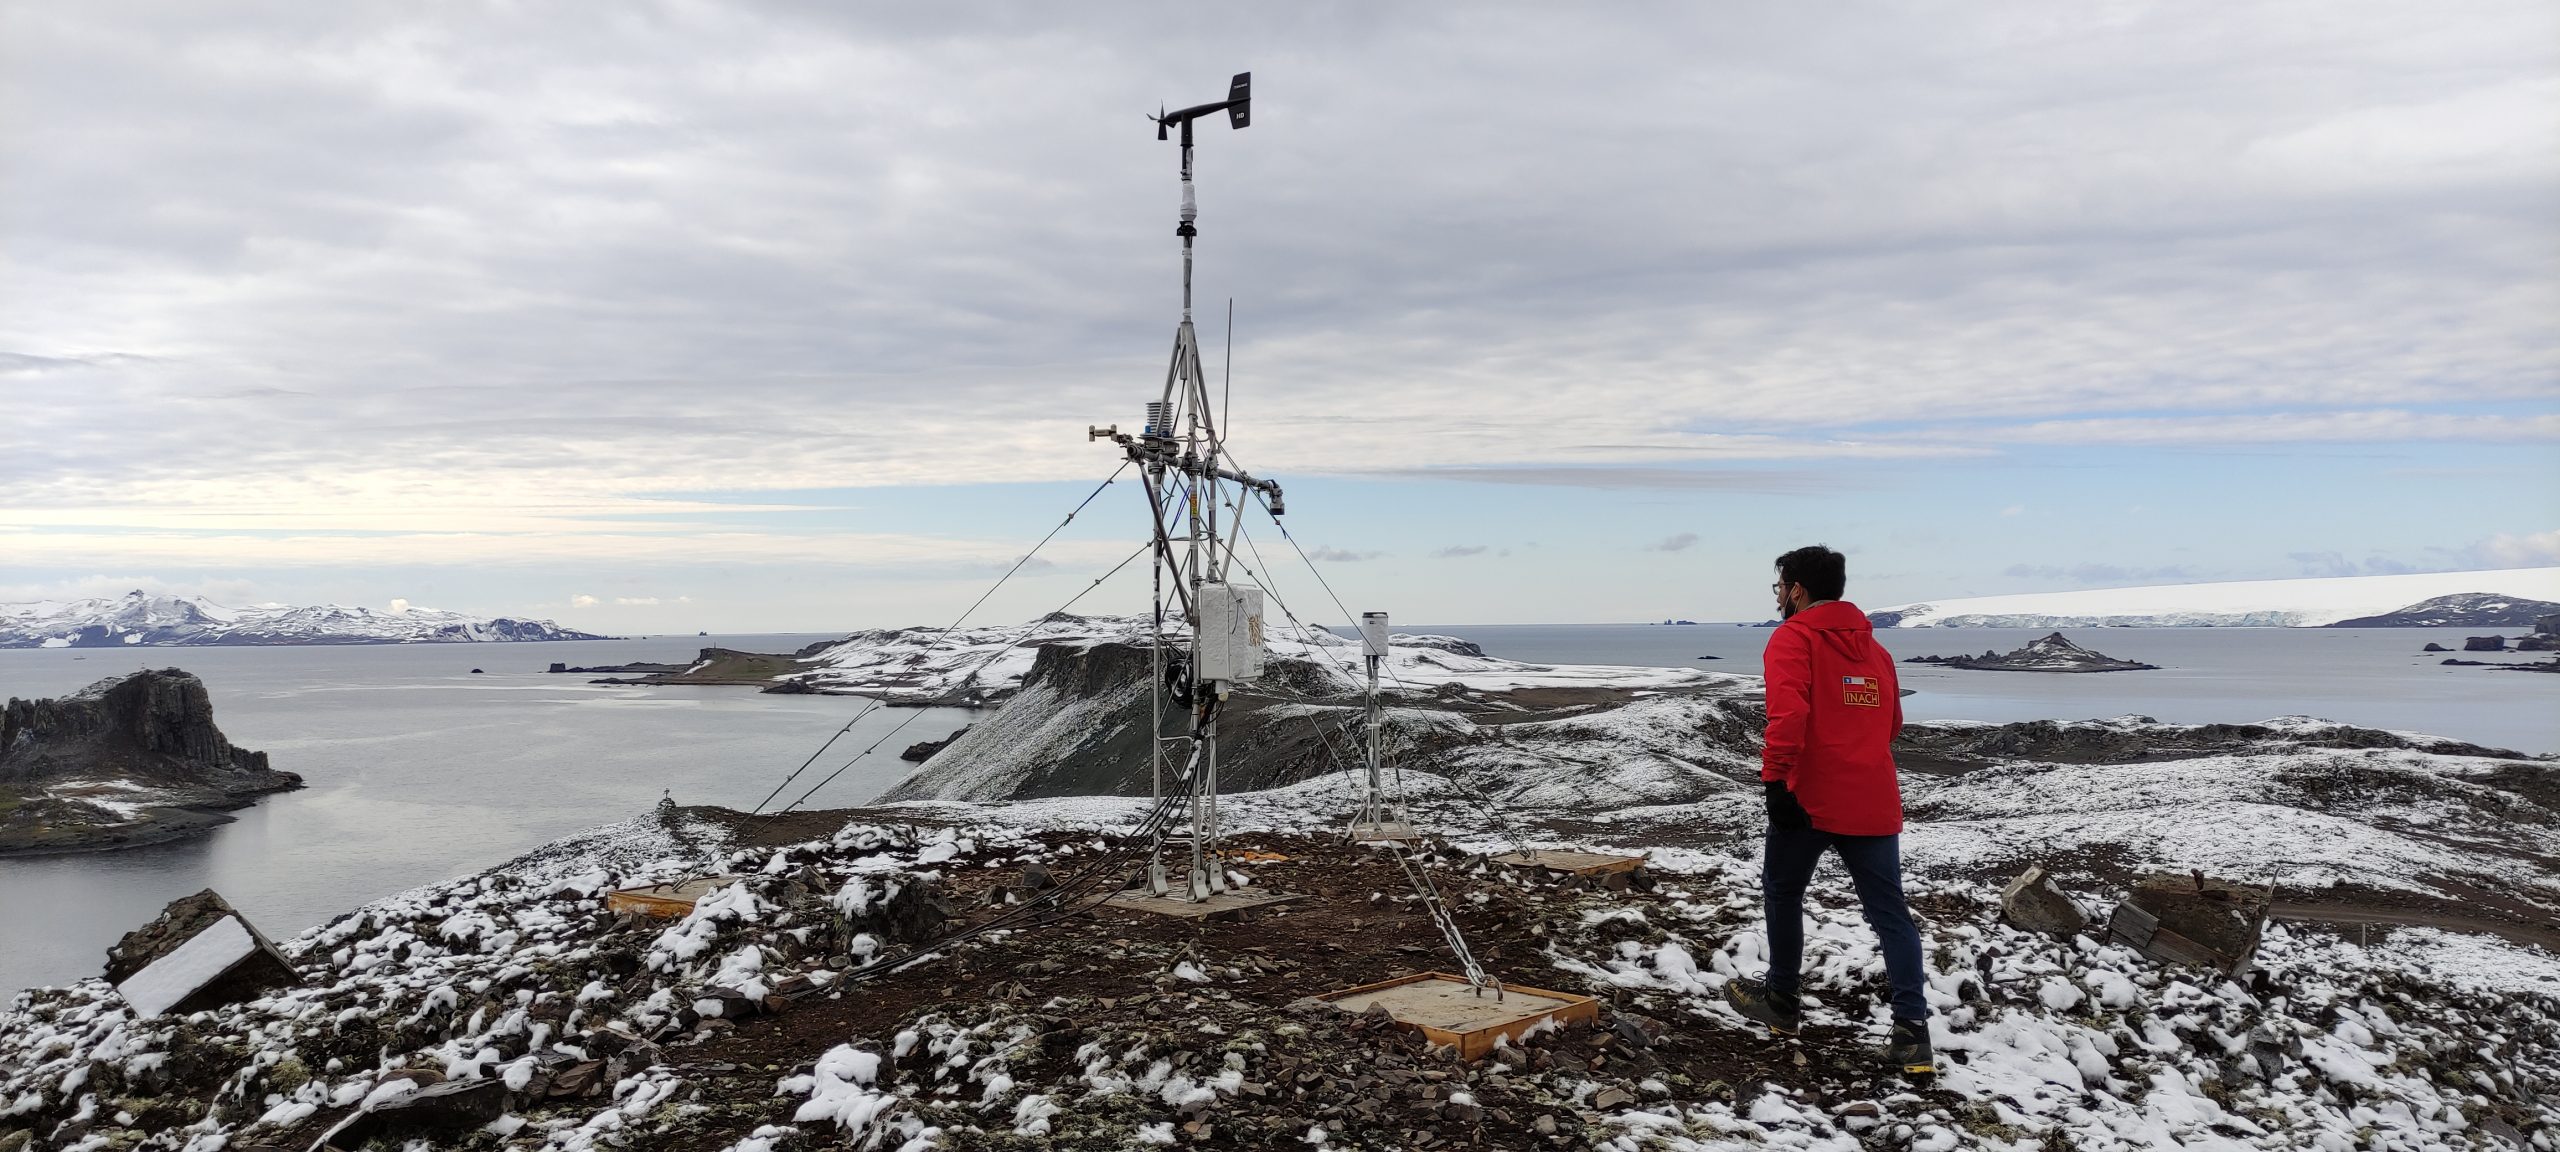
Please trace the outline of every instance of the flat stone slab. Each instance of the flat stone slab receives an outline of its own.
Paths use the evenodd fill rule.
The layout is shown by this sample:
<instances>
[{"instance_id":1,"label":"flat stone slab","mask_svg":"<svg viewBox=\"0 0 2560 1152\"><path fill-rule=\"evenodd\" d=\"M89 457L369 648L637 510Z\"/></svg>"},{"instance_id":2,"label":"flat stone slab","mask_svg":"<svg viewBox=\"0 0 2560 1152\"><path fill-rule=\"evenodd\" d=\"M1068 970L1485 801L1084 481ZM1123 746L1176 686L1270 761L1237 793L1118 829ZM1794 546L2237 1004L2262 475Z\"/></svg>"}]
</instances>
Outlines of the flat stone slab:
<instances>
[{"instance_id":1,"label":"flat stone slab","mask_svg":"<svg viewBox=\"0 0 2560 1152\"><path fill-rule=\"evenodd\" d=\"M1381 1008L1399 1025L1418 1030L1435 1043L1456 1047L1462 1059L1477 1059L1491 1052L1501 1038L1515 1039L1550 1018L1560 1025L1595 1019L1598 1005L1593 997L1506 985L1498 996L1491 989L1477 990L1461 976L1434 972L1415 975L1329 994L1321 998L1349 1012L1362 1013Z\"/></svg>"},{"instance_id":2,"label":"flat stone slab","mask_svg":"<svg viewBox=\"0 0 2560 1152\"><path fill-rule=\"evenodd\" d=\"M1523 868L1533 867L1584 876L1593 876L1634 870L1645 862L1645 857L1549 849L1527 849L1487 857L1490 863Z\"/></svg>"},{"instance_id":3,"label":"flat stone slab","mask_svg":"<svg viewBox=\"0 0 2560 1152\"><path fill-rule=\"evenodd\" d=\"M1241 915L1254 910L1290 903L1305 898L1300 894L1242 892L1231 889L1198 902L1189 901L1177 895L1157 896L1142 890L1123 891L1107 897L1099 903L1109 907L1198 920L1219 920Z\"/></svg>"}]
</instances>

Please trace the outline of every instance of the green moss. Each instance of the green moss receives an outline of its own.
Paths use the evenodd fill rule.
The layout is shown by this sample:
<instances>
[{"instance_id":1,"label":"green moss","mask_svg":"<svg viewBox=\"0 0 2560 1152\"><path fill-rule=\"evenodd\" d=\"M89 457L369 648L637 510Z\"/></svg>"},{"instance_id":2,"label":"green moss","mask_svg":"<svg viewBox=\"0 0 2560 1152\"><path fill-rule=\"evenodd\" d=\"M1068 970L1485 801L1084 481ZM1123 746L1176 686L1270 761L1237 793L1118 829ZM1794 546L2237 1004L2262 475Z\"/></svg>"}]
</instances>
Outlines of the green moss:
<instances>
[{"instance_id":1,"label":"green moss","mask_svg":"<svg viewBox=\"0 0 2560 1152\"><path fill-rule=\"evenodd\" d=\"M266 1079L269 1086L274 1091L288 1095L311 1080L310 1069L298 1055L289 1054L267 1069Z\"/></svg>"}]
</instances>

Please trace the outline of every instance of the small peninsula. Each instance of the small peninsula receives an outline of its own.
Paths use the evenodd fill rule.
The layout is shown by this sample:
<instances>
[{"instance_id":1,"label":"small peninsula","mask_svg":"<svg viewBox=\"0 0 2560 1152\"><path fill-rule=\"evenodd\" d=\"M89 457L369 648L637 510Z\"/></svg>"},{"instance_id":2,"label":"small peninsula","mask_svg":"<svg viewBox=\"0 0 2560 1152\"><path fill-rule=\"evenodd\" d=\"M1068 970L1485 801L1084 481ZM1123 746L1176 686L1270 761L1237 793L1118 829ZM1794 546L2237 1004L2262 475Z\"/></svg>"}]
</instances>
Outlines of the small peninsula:
<instances>
[{"instance_id":1,"label":"small peninsula","mask_svg":"<svg viewBox=\"0 0 2560 1152\"><path fill-rule=\"evenodd\" d=\"M264 794L302 788L301 776L270 768L267 754L234 747L214 724L210 697L199 677L174 668L142 671L99 681L73 694L55 699L9 699L0 714L0 856L106 850L162 842L202 832L233 820L224 811L245 807Z\"/></svg>"}]
</instances>

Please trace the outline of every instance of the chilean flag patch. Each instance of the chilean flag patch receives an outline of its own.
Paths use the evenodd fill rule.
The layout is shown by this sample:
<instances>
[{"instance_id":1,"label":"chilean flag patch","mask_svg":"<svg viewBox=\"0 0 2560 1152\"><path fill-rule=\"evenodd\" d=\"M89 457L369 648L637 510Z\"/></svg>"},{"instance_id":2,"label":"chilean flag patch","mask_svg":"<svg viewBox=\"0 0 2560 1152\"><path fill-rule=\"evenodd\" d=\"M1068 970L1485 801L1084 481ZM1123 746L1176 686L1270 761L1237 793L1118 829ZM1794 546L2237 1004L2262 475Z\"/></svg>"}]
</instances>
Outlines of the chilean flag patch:
<instances>
[{"instance_id":1,"label":"chilean flag patch","mask_svg":"<svg viewBox=\"0 0 2560 1152\"><path fill-rule=\"evenodd\" d=\"M1845 705L1861 707L1881 707L1880 681L1876 677L1843 676L1842 681Z\"/></svg>"}]
</instances>

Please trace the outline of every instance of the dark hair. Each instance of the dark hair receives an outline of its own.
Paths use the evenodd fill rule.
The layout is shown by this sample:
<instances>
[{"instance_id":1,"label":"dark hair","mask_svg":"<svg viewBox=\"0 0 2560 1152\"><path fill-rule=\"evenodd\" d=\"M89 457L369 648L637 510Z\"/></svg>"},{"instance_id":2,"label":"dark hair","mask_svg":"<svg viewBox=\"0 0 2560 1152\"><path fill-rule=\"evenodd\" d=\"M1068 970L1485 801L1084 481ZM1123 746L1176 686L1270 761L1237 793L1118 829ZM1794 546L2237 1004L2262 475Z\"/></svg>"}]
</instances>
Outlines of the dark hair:
<instances>
[{"instance_id":1,"label":"dark hair","mask_svg":"<svg viewBox=\"0 0 2560 1152\"><path fill-rule=\"evenodd\" d=\"M1781 583L1802 585L1813 601L1840 600L1845 588L1845 556L1822 545L1812 545L1788 552L1776 558L1775 565Z\"/></svg>"}]
</instances>

